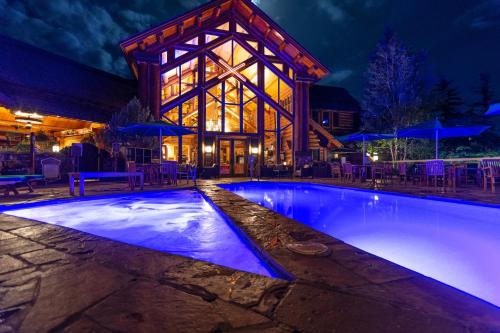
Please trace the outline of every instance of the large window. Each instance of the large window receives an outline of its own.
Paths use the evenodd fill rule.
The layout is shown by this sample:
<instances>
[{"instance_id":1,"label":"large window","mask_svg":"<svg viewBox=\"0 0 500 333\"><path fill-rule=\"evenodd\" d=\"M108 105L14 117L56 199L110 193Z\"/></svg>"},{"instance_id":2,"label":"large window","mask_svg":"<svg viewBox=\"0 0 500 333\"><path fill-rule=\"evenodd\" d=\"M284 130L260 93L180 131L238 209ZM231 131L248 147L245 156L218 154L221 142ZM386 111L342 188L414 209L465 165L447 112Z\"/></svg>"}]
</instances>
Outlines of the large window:
<instances>
[{"instance_id":1,"label":"large window","mask_svg":"<svg viewBox=\"0 0 500 333\"><path fill-rule=\"evenodd\" d=\"M161 99L163 105L173 100L181 95L190 91L196 87L198 83L198 58L194 58L178 66L171 69L161 75Z\"/></svg>"},{"instance_id":2,"label":"large window","mask_svg":"<svg viewBox=\"0 0 500 333\"><path fill-rule=\"evenodd\" d=\"M292 112L293 98L293 89L285 81L281 79L270 69L266 67L264 71L264 87L265 93L269 96L282 107L286 110L291 113Z\"/></svg>"},{"instance_id":3,"label":"large window","mask_svg":"<svg viewBox=\"0 0 500 333\"><path fill-rule=\"evenodd\" d=\"M290 120L275 109L266 103L264 109L264 164L286 163L290 165L292 163L293 153L293 149L292 145L293 139L293 127Z\"/></svg>"},{"instance_id":4,"label":"large window","mask_svg":"<svg viewBox=\"0 0 500 333\"><path fill-rule=\"evenodd\" d=\"M225 62L227 64L232 67L236 67L247 60L253 56L242 46L238 42L230 40L219 46L212 49L212 52Z\"/></svg>"}]
</instances>

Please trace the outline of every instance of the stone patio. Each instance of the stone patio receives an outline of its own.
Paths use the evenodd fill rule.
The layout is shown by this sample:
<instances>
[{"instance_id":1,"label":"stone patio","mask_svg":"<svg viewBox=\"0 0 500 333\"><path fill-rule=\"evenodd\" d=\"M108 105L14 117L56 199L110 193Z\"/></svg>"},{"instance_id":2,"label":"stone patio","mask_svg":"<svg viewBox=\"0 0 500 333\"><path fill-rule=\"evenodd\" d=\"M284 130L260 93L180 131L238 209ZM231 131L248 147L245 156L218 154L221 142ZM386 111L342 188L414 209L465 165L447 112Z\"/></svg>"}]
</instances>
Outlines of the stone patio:
<instances>
[{"instance_id":1,"label":"stone patio","mask_svg":"<svg viewBox=\"0 0 500 333\"><path fill-rule=\"evenodd\" d=\"M367 253L239 197L216 186L217 181L203 181L197 187L211 200L247 235L253 246L277 267L285 271L291 279L273 279L191 259L116 242L67 228L0 214L0 332L316 332L500 332L500 309L450 287ZM284 245L298 241L318 241L332 249L328 256L310 257L289 252ZM66 188L38 190L36 197L23 197L16 201L36 201L63 196ZM89 185L89 195L123 191L118 183L114 192L103 184Z\"/></svg>"}]
</instances>

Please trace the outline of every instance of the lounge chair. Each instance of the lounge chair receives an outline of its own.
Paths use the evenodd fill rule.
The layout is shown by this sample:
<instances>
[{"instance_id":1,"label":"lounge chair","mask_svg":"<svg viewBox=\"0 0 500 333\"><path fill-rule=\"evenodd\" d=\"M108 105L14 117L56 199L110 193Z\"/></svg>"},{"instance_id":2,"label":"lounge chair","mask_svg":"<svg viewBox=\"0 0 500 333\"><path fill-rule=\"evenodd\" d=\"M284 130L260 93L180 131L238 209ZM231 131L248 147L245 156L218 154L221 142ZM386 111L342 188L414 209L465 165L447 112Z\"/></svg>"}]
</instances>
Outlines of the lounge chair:
<instances>
[{"instance_id":1,"label":"lounge chair","mask_svg":"<svg viewBox=\"0 0 500 333\"><path fill-rule=\"evenodd\" d=\"M44 180L44 177L41 175L2 175L0 178L0 187L4 188L5 190L4 194L7 196L12 191L16 197L19 193L16 187L24 186L28 187L29 192L33 192L32 183Z\"/></svg>"}]
</instances>

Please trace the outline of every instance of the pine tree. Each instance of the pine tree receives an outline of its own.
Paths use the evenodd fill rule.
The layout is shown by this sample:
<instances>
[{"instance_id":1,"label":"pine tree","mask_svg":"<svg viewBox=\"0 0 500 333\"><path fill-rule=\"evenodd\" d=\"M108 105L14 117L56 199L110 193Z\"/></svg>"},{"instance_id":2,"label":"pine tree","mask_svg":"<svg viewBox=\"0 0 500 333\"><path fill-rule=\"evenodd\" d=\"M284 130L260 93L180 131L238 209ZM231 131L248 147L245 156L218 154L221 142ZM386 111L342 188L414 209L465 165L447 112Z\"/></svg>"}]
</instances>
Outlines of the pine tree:
<instances>
[{"instance_id":1,"label":"pine tree","mask_svg":"<svg viewBox=\"0 0 500 333\"><path fill-rule=\"evenodd\" d=\"M488 73L480 73L479 78L479 86L472 91L477 95L478 99L474 102L473 102L469 111L468 115L471 121L475 121L482 120L484 114L488 109L493 100L494 96L491 81L491 75Z\"/></svg>"},{"instance_id":2,"label":"pine tree","mask_svg":"<svg viewBox=\"0 0 500 333\"><path fill-rule=\"evenodd\" d=\"M459 108L464 104L459 90L453 86L452 82L443 76L441 76L438 82L430 92L430 98L429 107L433 117L438 117L441 121L460 118L462 115Z\"/></svg>"}]
</instances>

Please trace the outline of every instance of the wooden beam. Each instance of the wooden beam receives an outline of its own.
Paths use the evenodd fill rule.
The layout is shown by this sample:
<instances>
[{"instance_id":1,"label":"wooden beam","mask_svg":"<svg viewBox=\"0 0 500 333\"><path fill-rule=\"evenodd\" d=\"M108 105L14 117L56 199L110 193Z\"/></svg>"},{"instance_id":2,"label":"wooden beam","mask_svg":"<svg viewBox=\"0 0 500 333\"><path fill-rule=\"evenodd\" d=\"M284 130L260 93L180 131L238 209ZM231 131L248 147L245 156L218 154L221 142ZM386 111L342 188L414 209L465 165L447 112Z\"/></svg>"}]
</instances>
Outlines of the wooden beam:
<instances>
[{"instance_id":1,"label":"wooden beam","mask_svg":"<svg viewBox=\"0 0 500 333\"><path fill-rule=\"evenodd\" d=\"M214 18L218 18L220 16L221 12L221 7L219 4L214 10L214 15L213 13Z\"/></svg>"},{"instance_id":2,"label":"wooden beam","mask_svg":"<svg viewBox=\"0 0 500 333\"><path fill-rule=\"evenodd\" d=\"M280 44L279 49L279 51L282 52L283 52L283 51L286 47L287 46L287 42L285 41L284 41Z\"/></svg>"},{"instance_id":3,"label":"wooden beam","mask_svg":"<svg viewBox=\"0 0 500 333\"><path fill-rule=\"evenodd\" d=\"M182 21L180 24L179 22L178 29L178 33L181 37L183 35L185 30L184 25L184 24Z\"/></svg>"},{"instance_id":4,"label":"wooden beam","mask_svg":"<svg viewBox=\"0 0 500 333\"><path fill-rule=\"evenodd\" d=\"M264 40L267 41L268 37L272 30L272 29L269 25L268 27L264 34Z\"/></svg>"},{"instance_id":5,"label":"wooden beam","mask_svg":"<svg viewBox=\"0 0 500 333\"><path fill-rule=\"evenodd\" d=\"M252 13L249 18L248 21L249 24L252 25L254 20L255 20L256 16L258 16L254 13Z\"/></svg>"}]
</instances>

